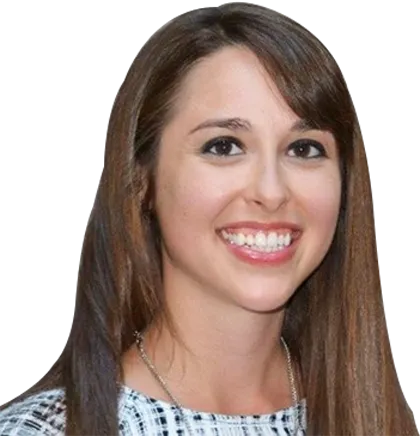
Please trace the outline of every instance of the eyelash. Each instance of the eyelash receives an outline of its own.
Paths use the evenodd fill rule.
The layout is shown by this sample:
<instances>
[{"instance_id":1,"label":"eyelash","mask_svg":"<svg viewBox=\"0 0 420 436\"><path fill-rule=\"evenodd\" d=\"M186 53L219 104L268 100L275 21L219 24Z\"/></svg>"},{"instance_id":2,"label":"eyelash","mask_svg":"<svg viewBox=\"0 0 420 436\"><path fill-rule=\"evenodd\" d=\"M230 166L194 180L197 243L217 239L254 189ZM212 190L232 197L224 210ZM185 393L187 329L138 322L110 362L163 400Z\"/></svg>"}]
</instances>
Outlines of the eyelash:
<instances>
[{"instance_id":1,"label":"eyelash","mask_svg":"<svg viewBox=\"0 0 420 436\"><path fill-rule=\"evenodd\" d=\"M218 137L207 142L202 148L201 154L209 154L215 157L220 158L225 158L237 156L241 153L231 155L227 154L221 154L210 152L211 149L221 144L230 145L233 143L237 146L242 149L244 148L242 142L233 137ZM316 156L304 157L294 156L299 159L303 159L307 160L312 159L318 159L327 157L325 149L319 142L313 140L307 139L300 139L295 141L288 146L288 151L295 149L299 147L305 147L309 146L315 148L318 153Z\"/></svg>"}]
</instances>

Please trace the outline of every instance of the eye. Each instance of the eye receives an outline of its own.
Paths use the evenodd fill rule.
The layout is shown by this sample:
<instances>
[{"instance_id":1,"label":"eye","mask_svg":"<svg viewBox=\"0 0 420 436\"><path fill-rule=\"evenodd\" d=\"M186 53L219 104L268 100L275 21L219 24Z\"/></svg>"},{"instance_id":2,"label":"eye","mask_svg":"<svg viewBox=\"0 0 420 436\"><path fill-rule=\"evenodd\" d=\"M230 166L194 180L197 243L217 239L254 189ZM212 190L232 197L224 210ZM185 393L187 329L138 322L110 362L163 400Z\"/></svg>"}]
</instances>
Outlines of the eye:
<instances>
[{"instance_id":1,"label":"eye","mask_svg":"<svg viewBox=\"0 0 420 436\"><path fill-rule=\"evenodd\" d=\"M220 137L211 140L204 145L201 152L204 154L209 154L214 155L218 157L226 157L235 156L242 153L242 152L230 154L231 150L235 148L242 149L243 147L242 143L238 140L232 137ZM210 151L213 149L215 151Z\"/></svg>"},{"instance_id":2,"label":"eye","mask_svg":"<svg viewBox=\"0 0 420 436\"><path fill-rule=\"evenodd\" d=\"M236 148L242 150L243 146L240 141L233 137L218 137L207 142L202 148L202 154L210 154L219 157L229 157L238 155L243 153L241 151L236 153L231 153L232 149ZM306 139L301 139L292 143L288 148L288 152L293 151L292 157L296 157L302 159L313 159L327 156L324 146L317 141Z\"/></svg>"},{"instance_id":3,"label":"eye","mask_svg":"<svg viewBox=\"0 0 420 436\"><path fill-rule=\"evenodd\" d=\"M294 152L294 157L305 159L312 159L326 157L326 152L324 147L318 142L313 140L306 139L302 139L294 142L288 147L288 151L293 150Z\"/></svg>"}]
</instances>

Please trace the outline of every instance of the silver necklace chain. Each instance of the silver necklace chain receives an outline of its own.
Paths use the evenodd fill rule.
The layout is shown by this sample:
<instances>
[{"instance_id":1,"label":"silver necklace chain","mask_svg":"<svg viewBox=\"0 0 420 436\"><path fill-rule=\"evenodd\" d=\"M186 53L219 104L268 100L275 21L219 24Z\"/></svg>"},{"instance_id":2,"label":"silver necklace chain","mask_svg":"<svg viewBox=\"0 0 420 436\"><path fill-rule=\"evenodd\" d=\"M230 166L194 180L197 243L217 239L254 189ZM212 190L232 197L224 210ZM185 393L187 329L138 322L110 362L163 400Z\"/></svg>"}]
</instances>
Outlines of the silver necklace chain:
<instances>
[{"instance_id":1,"label":"silver necklace chain","mask_svg":"<svg viewBox=\"0 0 420 436\"><path fill-rule=\"evenodd\" d=\"M181 414L183 421L187 427L188 432L191 436L195 436L189 420L187 420L183 410L183 406L179 402L168 389L167 384L158 373L156 368L149 358L144 349L144 342L143 335L140 331L135 331L134 334L137 346L141 356L145 363L156 379L178 409ZM298 430L296 414L298 413L298 401L296 385L291 361L291 357L289 349L282 335L281 340L286 351L288 372L294 408L293 413L293 422L294 434L296 435Z\"/></svg>"}]
</instances>

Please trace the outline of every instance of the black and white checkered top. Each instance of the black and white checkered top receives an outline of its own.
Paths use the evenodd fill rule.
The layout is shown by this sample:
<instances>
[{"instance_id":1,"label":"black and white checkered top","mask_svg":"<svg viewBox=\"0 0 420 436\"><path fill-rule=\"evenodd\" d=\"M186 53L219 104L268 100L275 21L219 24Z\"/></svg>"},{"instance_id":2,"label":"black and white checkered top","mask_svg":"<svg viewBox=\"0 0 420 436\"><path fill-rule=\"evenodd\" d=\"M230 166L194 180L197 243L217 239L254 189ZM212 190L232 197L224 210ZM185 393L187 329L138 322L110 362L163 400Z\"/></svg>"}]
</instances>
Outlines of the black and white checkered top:
<instances>
[{"instance_id":1,"label":"black and white checkered top","mask_svg":"<svg viewBox=\"0 0 420 436\"><path fill-rule=\"evenodd\" d=\"M142 393L125 386L121 386L118 411L120 436L169 436L174 435L187 436L188 432L179 410L176 406L167 402L152 398ZM0 411L0 436L37 436L41 435L52 436L64 436L65 424L65 410L64 391L60 389L55 389L32 395L19 402L14 403L5 409ZM296 410L293 405L270 414L254 415L227 415L204 412L183 408L184 415L190 422L195 434L206 436L257 436L272 435L289 436L294 434L293 419L293 414ZM306 399L301 399L297 407L297 417L299 417L298 436L306 436Z\"/></svg>"}]
</instances>

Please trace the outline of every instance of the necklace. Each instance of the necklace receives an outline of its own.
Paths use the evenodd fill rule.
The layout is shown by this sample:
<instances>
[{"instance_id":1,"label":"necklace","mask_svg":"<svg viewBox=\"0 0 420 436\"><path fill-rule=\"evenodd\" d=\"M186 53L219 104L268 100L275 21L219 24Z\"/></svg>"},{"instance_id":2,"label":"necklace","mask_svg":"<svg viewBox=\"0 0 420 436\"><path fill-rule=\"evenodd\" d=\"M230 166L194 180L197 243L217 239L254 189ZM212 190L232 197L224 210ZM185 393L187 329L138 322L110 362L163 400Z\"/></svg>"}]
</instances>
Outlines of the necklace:
<instances>
[{"instance_id":1,"label":"necklace","mask_svg":"<svg viewBox=\"0 0 420 436\"><path fill-rule=\"evenodd\" d=\"M137 346L141 356L145 363L156 379L178 409L181 414L184 423L187 427L188 433L192 436L194 435L190 422L186 418L182 406L169 390L166 383L159 374L154 364L150 360L144 349L143 343L144 343L143 335L140 331L135 331L134 334ZM298 431L296 414L298 413L298 404L297 393L291 361L291 357L289 349L282 335L281 340L286 351L289 382L290 384L294 408L293 413L293 423L294 433L296 436Z\"/></svg>"}]
</instances>

